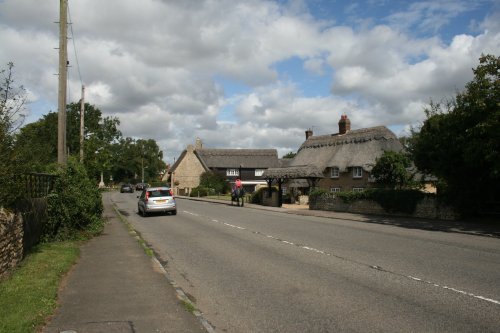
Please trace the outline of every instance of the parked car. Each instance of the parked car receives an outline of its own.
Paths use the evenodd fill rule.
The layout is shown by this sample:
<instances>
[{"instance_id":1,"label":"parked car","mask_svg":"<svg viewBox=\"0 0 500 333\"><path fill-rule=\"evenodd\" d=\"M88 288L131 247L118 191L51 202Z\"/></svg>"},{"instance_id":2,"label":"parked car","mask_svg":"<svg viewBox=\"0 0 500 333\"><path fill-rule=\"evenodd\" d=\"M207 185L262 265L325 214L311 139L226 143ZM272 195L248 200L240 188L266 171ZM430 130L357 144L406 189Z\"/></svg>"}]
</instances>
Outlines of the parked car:
<instances>
[{"instance_id":1,"label":"parked car","mask_svg":"<svg viewBox=\"0 0 500 333\"><path fill-rule=\"evenodd\" d=\"M134 189L132 185L130 184L122 184L120 189L120 193L126 193L126 192L130 193L134 193Z\"/></svg>"},{"instance_id":2,"label":"parked car","mask_svg":"<svg viewBox=\"0 0 500 333\"><path fill-rule=\"evenodd\" d=\"M142 191L148 187L149 187L149 184L145 183L137 183L135 187L135 190L138 191Z\"/></svg>"},{"instance_id":3,"label":"parked car","mask_svg":"<svg viewBox=\"0 0 500 333\"><path fill-rule=\"evenodd\" d=\"M149 187L144 189L140 196L138 196L138 210L139 214L145 217L150 213L165 213L169 212L173 215L177 215L176 203L175 199L171 190L169 187Z\"/></svg>"}]
</instances>

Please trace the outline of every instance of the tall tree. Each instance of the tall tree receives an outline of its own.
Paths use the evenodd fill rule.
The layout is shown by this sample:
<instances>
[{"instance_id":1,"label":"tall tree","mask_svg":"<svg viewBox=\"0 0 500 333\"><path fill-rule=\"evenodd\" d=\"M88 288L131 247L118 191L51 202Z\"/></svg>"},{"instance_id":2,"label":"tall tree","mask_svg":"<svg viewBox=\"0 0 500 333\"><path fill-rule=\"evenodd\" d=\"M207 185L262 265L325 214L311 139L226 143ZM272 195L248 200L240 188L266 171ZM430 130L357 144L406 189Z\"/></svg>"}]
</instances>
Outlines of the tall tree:
<instances>
[{"instance_id":1,"label":"tall tree","mask_svg":"<svg viewBox=\"0 0 500 333\"><path fill-rule=\"evenodd\" d=\"M0 157L0 206L4 206L9 207L16 200L16 196L14 192L18 187L15 183L13 175L19 172L19 169L15 159L13 146L14 142L14 133L23 123L26 112L25 108L26 96L26 92L22 85L17 87L15 84L13 71L14 63L9 62L6 69L0 71Z\"/></svg>"},{"instance_id":2,"label":"tall tree","mask_svg":"<svg viewBox=\"0 0 500 333\"><path fill-rule=\"evenodd\" d=\"M165 164L163 161L163 152L159 148L155 140L151 139L146 140L142 139L138 139L136 143L138 154L136 159L140 164L139 174L142 179L142 174L144 171L144 177L145 181L159 181L161 172L163 172L165 168Z\"/></svg>"},{"instance_id":3,"label":"tall tree","mask_svg":"<svg viewBox=\"0 0 500 333\"><path fill-rule=\"evenodd\" d=\"M465 90L457 94L454 100L443 103L431 103L430 107L425 110L427 118L424 122L419 131L414 131L410 140L410 149L415 163L418 169L438 177L441 182L441 192L446 194L448 198L465 212L476 213L488 209L488 205L498 205L500 199L500 57L489 55L480 57L480 63L477 68L473 69L474 79L466 85Z\"/></svg>"}]
</instances>

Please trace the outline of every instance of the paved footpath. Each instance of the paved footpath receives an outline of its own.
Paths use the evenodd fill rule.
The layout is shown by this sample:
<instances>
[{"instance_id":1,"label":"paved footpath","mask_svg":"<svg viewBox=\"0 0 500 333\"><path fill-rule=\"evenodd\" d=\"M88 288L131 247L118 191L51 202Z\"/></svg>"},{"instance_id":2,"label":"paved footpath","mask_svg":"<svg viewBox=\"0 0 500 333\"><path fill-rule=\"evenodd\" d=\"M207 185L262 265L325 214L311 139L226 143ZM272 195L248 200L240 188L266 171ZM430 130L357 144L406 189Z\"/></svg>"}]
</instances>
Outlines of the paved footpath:
<instances>
[{"instance_id":1,"label":"paved footpath","mask_svg":"<svg viewBox=\"0 0 500 333\"><path fill-rule=\"evenodd\" d=\"M81 257L69 274L59 293L59 307L51 321L43 331L48 333L59 332L71 333L118 332L208 332L197 317L186 310L158 263L148 257L138 241L129 233L125 224L120 221L109 200L105 195L104 200L104 214L108 221L102 235L91 240L81 248Z\"/></svg>"}]
</instances>

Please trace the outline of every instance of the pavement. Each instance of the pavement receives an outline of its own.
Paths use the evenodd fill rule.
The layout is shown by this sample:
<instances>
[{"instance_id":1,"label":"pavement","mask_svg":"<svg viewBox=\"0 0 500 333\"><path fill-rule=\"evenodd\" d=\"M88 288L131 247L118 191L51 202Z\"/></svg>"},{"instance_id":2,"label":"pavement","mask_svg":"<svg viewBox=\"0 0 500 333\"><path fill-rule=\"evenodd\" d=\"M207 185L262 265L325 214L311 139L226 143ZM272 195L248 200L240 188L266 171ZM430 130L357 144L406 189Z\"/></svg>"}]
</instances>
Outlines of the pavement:
<instances>
[{"instance_id":1,"label":"pavement","mask_svg":"<svg viewBox=\"0 0 500 333\"><path fill-rule=\"evenodd\" d=\"M119 215L108 196L104 196L104 215L108 222L105 227L103 234L90 240L81 247L81 255L77 263L69 273L59 291L58 309L42 332L51 333L138 332L216 332L197 310L188 310L192 304L180 288L170 281L167 273L156 258L148 256L143 246L139 243L140 238ZM462 233L483 236L500 238L500 227L498 221L443 221L363 215L345 213L309 210L307 205L284 205L280 208L245 203L245 207L280 212L284 213L389 225L406 228ZM228 201L213 199L179 197L180 200L200 200L229 205Z\"/></svg>"},{"instance_id":2,"label":"pavement","mask_svg":"<svg viewBox=\"0 0 500 333\"><path fill-rule=\"evenodd\" d=\"M130 231L125 223L121 221L108 196L104 196L104 216L108 221L102 235L94 238L81 247L81 254L77 263L69 273L59 292L59 307L50 322L42 331L47 333L60 332L68 333L137 332L205 332L209 331L200 318L188 311L182 299L182 291L177 291L175 286L171 284L160 263L154 258L148 256L138 241L139 236Z\"/></svg>"}]
</instances>

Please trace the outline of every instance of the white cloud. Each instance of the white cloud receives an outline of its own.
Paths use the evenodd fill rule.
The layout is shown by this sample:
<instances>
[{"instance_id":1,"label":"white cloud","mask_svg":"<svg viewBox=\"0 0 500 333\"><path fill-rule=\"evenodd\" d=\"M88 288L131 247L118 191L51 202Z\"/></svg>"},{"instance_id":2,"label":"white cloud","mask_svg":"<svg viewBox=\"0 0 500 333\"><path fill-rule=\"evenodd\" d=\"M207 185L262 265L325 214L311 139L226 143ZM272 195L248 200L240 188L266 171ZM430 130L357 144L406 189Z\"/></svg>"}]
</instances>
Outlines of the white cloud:
<instances>
[{"instance_id":1,"label":"white cloud","mask_svg":"<svg viewBox=\"0 0 500 333\"><path fill-rule=\"evenodd\" d=\"M344 112L349 115L354 128L379 125L402 126L419 122L423 116L422 108L432 98L437 100L452 96L472 78L472 71L481 53L500 54L500 28L498 11L491 12L485 17L475 17L476 35L467 34L467 26L447 43L437 36L419 37L413 32L435 32L475 6L471 1L412 2L405 12L399 11L384 18L358 17L359 26L338 25L337 16L327 20L316 20L307 10L308 2L299 0L284 3L264 0L235 1L231 0L208 1L194 0L159 1L105 0L70 1L76 49L86 91L86 101L101 109L105 115L117 116L121 122L120 128L125 136L156 139L169 161L198 136L210 147L278 148L284 153L295 151L303 140L305 129L312 127L317 134L336 133L339 116ZM0 63L15 62L16 79L29 89L35 107L57 105L57 58L58 32L57 24L58 3L40 3L34 0L5 0L0 3ZM80 99L80 80L72 40L69 45L70 102ZM325 76L333 73L329 83L332 93L303 93L304 87L313 90ZM276 65L292 58L302 61L300 69L287 69L286 82ZM244 89L233 91L229 86L220 86L215 77L242 85ZM307 76L304 82L297 82L301 75ZM326 1L317 8L332 4ZM336 15L346 13L338 8Z\"/></svg>"}]
</instances>

